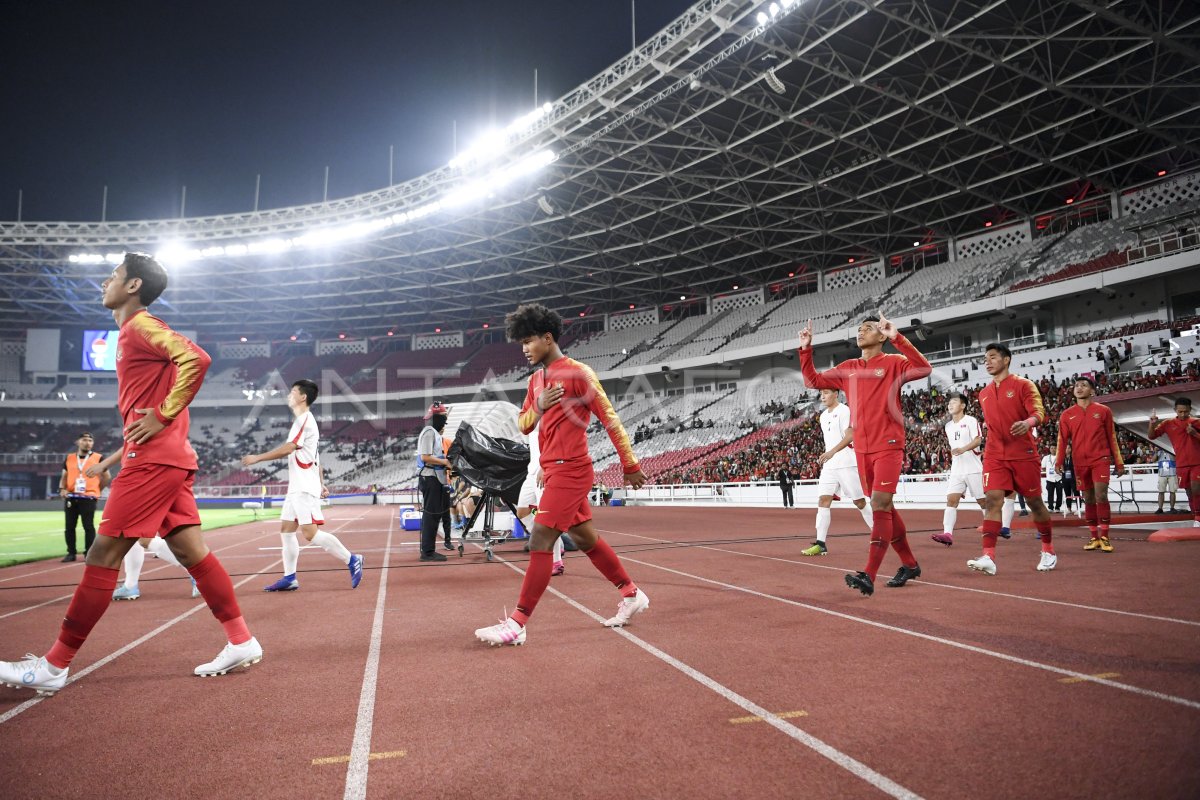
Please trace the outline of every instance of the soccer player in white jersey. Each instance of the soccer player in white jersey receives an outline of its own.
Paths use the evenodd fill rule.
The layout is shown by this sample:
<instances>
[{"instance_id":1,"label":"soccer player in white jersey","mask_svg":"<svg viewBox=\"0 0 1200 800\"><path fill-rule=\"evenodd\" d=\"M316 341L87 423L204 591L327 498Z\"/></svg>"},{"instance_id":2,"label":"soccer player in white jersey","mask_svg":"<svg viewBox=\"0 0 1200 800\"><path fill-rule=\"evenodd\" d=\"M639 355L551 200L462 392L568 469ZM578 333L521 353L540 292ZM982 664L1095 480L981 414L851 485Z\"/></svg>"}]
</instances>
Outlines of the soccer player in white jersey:
<instances>
[{"instance_id":1,"label":"soccer player in white jersey","mask_svg":"<svg viewBox=\"0 0 1200 800\"><path fill-rule=\"evenodd\" d=\"M945 427L952 457L946 507L943 513L943 532L931 534L933 541L949 546L953 545L953 535L959 503L965 493L969 492L982 510L986 504L983 488L982 460L979 455L979 448L982 443L981 429L977 419L966 413L966 399L961 393L950 393L947 402L947 410L950 415Z\"/></svg>"},{"instance_id":2,"label":"soccer player in white jersey","mask_svg":"<svg viewBox=\"0 0 1200 800\"><path fill-rule=\"evenodd\" d=\"M535 426L527 438L530 450L530 459L527 478L522 485L516 511L528 537L532 534L533 520L544 484L543 470L540 465L540 449L538 443L538 430ZM561 535L555 542L553 550L552 577L564 574L565 570L563 559L563 543Z\"/></svg>"},{"instance_id":3,"label":"soccer player in white jersey","mask_svg":"<svg viewBox=\"0 0 1200 800\"><path fill-rule=\"evenodd\" d=\"M321 473L318 453L319 431L315 418L309 409L319 393L314 381L303 379L294 382L286 400L295 417L286 442L269 452L244 456L241 463L248 467L260 462L283 458L288 458L288 490L280 517L284 577L264 588L267 592L293 591L299 588L296 572L300 549L296 534L298 528L307 541L318 545L349 569L352 588L357 588L362 577L363 556L352 554L336 536L317 530L324 522L320 504L322 498L328 495Z\"/></svg>"},{"instance_id":4,"label":"soccer player in white jersey","mask_svg":"<svg viewBox=\"0 0 1200 800\"><path fill-rule=\"evenodd\" d=\"M873 523L872 512L866 502L852 445L853 435L849 407L840 402L839 389L820 389L820 401L824 408L819 417L826 451L818 458L822 466L818 484L819 497L816 515L817 543L802 551L803 556L821 556L828 552L826 542L831 520L831 505L835 495L853 502L860 512L868 529Z\"/></svg>"}]
</instances>

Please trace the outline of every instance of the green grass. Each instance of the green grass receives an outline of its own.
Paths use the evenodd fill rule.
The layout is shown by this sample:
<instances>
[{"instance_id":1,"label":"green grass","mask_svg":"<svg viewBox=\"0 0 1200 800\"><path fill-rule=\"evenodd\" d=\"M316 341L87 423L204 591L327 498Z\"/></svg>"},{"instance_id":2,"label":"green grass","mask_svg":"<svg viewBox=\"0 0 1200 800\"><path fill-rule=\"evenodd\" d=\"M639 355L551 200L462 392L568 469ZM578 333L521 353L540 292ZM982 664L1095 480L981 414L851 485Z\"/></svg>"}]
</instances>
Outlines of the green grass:
<instances>
[{"instance_id":1,"label":"green grass","mask_svg":"<svg viewBox=\"0 0 1200 800\"><path fill-rule=\"evenodd\" d=\"M16 511L12 512L0 512L0 567L52 558L61 558L66 552L63 534L65 519L63 511ZM201 516L204 530L208 530L255 521L254 511L240 508L222 509L201 509ZM278 518L280 509L268 509L258 511L258 520ZM83 547L84 537L81 524L77 528L76 540L79 547ZM98 511L95 520L98 525L100 515Z\"/></svg>"}]
</instances>

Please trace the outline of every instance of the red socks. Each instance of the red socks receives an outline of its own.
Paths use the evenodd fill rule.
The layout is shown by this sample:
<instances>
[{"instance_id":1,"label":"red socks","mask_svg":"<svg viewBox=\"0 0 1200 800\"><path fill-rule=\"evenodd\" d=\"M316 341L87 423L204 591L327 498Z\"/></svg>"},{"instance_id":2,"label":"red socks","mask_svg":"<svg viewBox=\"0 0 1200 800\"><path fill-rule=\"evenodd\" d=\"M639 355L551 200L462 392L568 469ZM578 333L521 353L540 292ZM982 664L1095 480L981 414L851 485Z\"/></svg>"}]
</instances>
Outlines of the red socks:
<instances>
[{"instance_id":1,"label":"red socks","mask_svg":"<svg viewBox=\"0 0 1200 800\"><path fill-rule=\"evenodd\" d=\"M612 549L603 538L598 537L595 545L585 553L594 565L620 592L623 597L631 597L636 594L637 588L628 575L616 553Z\"/></svg>"},{"instance_id":2,"label":"red socks","mask_svg":"<svg viewBox=\"0 0 1200 800\"><path fill-rule=\"evenodd\" d=\"M1106 538L1108 537L1110 525L1110 517L1111 511L1109 502L1105 501L1096 503L1098 530L1100 536Z\"/></svg>"},{"instance_id":3,"label":"red socks","mask_svg":"<svg viewBox=\"0 0 1200 800\"><path fill-rule=\"evenodd\" d=\"M529 619L541 597L549 585L551 578L553 556L552 552L531 551L529 560L521 588L516 609L511 616L513 620L523 627Z\"/></svg>"},{"instance_id":4,"label":"red socks","mask_svg":"<svg viewBox=\"0 0 1200 800\"><path fill-rule=\"evenodd\" d=\"M217 620L222 623L229 641L234 644L243 644L250 640L251 636L243 618L235 596L232 582L227 572L211 551L206 557L188 570L197 583L197 587Z\"/></svg>"},{"instance_id":5,"label":"red socks","mask_svg":"<svg viewBox=\"0 0 1200 800\"><path fill-rule=\"evenodd\" d=\"M116 587L119 570L87 565L69 606L61 627L59 637L46 656L48 662L58 668L67 668L93 628L112 603L112 595Z\"/></svg>"},{"instance_id":6,"label":"red socks","mask_svg":"<svg viewBox=\"0 0 1200 800\"><path fill-rule=\"evenodd\" d=\"M873 521L867 567L865 571L873 582L876 578L879 568L887 551L889 543L893 540L895 533L895 519L893 511L876 511L871 512Z\"/></svg>"},{"instance_id":7,"label":"red socks","mask_svg":"<svg viewBox=\"0 0 1200 800\"><path fill-rule=\"evenodd\" d=\"M1092 539L1099 539L1098 522L1098 512L1097 505L1092 503L1085 503L1085 517L1090 533Z\"/></svg>"},{"instance_id":8,"label":"red socks","mask_svg":"<svg viewBox=\"0 0 1200 800\"><path fill-rule=\"evenodd\" d=\"M910 568L915 567L917 563L907 540L907 529L899 513L893 509L893 537L890 543L900 558L903 565Z\"/></svg>"},{"instance_id":9,"label":"red socks","mask_svg":"<svg viewBox=\"0 0 1200 800\"><path fill-rule=\"evenodd\" d=\"M985 519L982 524L982 548L983 554L994 559L996 546L1000 530L1002 526L1000 520L989 520Z\"/></svg>"},{"instance_id":10,"label":"red socks","mask_svg":"<svg viewBox=\"0 0 1200 800\"><path fill-rule=\"evenodd\" d=\"M1045 522L1035 522L1035 525L1040 535L1042 552L1053 554L1052 537L1052 524L1050 520Z\"/></svg>"}]
</instances>

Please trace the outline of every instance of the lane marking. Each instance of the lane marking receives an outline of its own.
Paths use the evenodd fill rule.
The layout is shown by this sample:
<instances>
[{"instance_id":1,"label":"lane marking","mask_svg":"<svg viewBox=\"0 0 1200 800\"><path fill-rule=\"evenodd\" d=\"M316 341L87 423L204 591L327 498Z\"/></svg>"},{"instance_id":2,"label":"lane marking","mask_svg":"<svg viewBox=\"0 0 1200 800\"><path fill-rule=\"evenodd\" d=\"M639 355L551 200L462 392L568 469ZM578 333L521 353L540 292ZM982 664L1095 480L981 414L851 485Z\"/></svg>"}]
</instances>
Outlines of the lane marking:
<instances>
[{"instance_id":1,"label":"lane marking","mask_svg":"<svg viewBox=\"0 0 1200 800\"><path fill-rule=\"evenodd\" d=\"M61 601L70 599L73 595L72 593L48 600L29 607L23 608L0 615L0 619L2 619L49 605Z\"/></svg>"},{"instance_id":2,"label":"lane marking","mask_svg":"<svg viewBox=\"0 0 1200 800\"><path fill-rule=\"evenodd\" d=\"M805 603L780 597L741 586L727 583L627 557L622 560L762 598L813 611L830 616L913 637L1005 661L1099 684L1195 709L1200 710L1200 702L1099 677L1092 676L1079 672L944 638L867 619Z\"/></svg>"},{"instance_id":3,"label":"lane marking","mask_svg":"<svg viewBox=\"0 0 1200 800\"><path fill-rule=\"evenodd\" d=\"M0 619L2 619L49 605L73 597L73 593L65 595L56 598L0 615ZM271 534L264 533L246 542L231 544L219 549L211 550L214 554L218 554L233 548L256 541ZM144 575L170 568L174 568L175 565L160 559L155 559L164 563L143 570L142 574ZM185 569L183 574L187 574ZM18 589L23 587L15 587Z\"/></svg>"},{"instance_id":4,"label":"lane marking","mask_svg":"<svg viewBox=\"0 0 1200 800\"><path fill-rule=\"evenodd\" d=\"M379 575L379 585L371 635L368 657L365 666L359 704L344 793L344 800L364 800L366 796L371 739L373 730L373 715L375 702L386 599L394 515L389 515L388 535L385 545L383 565Z\"/></svg>"},{"instance_id":5,"label":"lane marking","mask_svg":"<svg viewBox=\"0 0 1200 800\"><path fill-rule=\"evenodd\" d=\"M907 800L921 800L920 796L845 753L840 751L783 719L736 692L636 636L624 628L612 628L613 632L734 704L742 708L788 736L890 796ZM601 624L605 622L605 618L551 586L547 591ZM524 571L501 556L496 554L496 560L523 576Z\"/></svg>"},{"instance_id":6,"label":"lane marking","mask_svg":"<svg viewBox=\"0 0 1200 800\"><path fill-rule=\"evenodd\" d=\"M788 719L808 716L807 712L802 710L778 712L773 716L783 719ZM729 718L730 724L741 724L765 721L761 716L746 716L744 717Z\"/></svg>"},{"instance_id":7,"label":"lane marking","mask_svg":"<svg viewBox=\"0 0 1200 800\"><path fill-rule=\"evenodd\" d=\"M918 587L922 585L1038 603L1067 607L1082 610L1126 616L1142 619L1200 627L1200 621L1196 621L1087 605L995 591L940 583L921 578L910 582L909 586ZM804 567L835 571L844 574L853 570L816 563L810 560L799 560L733 550L710 546L696 545L687 549L703 549L712 551L797 565ZM602 532L611 533L666 544L680 544L670 540L605 529L596 529Z\"/></svg>"},{"instance_id":8,"label":"lane marking","mask_svg":"<svg viewBox=\"0 0 1200 800\"><path fill-rule=\"evenodd\" d=\"M96 662L68 677L64 688L111 662L201 610L207 610L208 606L202 601L197 605ZM0 725L5 723L52 696L38 695L14 707L0 716ZM258 572L251 574L234 584L234 589L239 588L272 569L282 564L282 558L274 562Z\"/></svg>"},{"instance_id":9,"label":"lane marking","mask_svg":"<svg viewBox=\"0 0 1200 800\"><path fill-rule=\"evenodd\" d=\"M1119 677L1121 673L1113 672L1107 672L1105 673L1099 673L1087 677L1094 678L1105 679L1110 678ZM1073 684L1086 682L1086 678L1071 677L1069 678L1063 678L1059 679L1059 682L1065 684Z\"/></svg>"},{"instance_id":10,"label":"lane marking","mask_svg":"<svg viewBox=\"0 0 1200 800\"><path fill-rule=\"evenodd\" d=\"M4 583L46 573L77 568L81 568L83 564L82 556L77 562L68 562L59 566L36 571L28 572L10 577L0 578L0 583ZM221 535L227 533L247 533L248 531L235 530L245 525L253 525L259 523L248 522L233 526L228 526L203 533L205 537ZM24 565L15 565L4 569L11 569Z\"/></svg>"},{"instance_id":11,"label":"lane marking","mask_svg":"<svg viewBox=\"0 0 1200 800\"><path fill-rule=\"evenodd\" d=\"M403 749L398 751L394 751L371 753L367 756L369 761L399 758L404 758L407 754ZM319 758L312 759L312 765L321 765L347 763L351 761L352 755L347 755L343 756L338 756Z\"/></svg>"}]
</instances>

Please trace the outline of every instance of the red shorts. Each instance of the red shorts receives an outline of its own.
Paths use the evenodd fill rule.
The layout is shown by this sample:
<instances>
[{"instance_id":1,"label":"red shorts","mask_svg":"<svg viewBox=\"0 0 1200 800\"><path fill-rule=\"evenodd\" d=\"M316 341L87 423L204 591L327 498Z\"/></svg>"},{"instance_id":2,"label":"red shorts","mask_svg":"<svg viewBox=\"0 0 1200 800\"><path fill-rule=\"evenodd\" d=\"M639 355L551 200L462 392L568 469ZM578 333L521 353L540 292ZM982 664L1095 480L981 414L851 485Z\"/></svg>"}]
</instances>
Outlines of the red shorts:
<instances>
[{"instance_id":1,"label":"red shorts","mask_svg":"<svg viewBox=\"0 0 1200 800\"><path fill-rule=\"evenodd\" d=\"M896 494L903 463L904 450L886 450L869 453L863 453L856 449L855 454L863 490L868 497L875 491Z\"/></svg>"},{"instance_id":2,"label":"red shorts","mask_svg":"<svg viewBox=\"0 0 1200 800\"><path fill-rule=\"evenodd\" d=\"M983 461L984 483L984 491L1015 491L1026 497L1041 497L1042 488L1040 462L1036 458L1025 460L1011 460L989 459L985 456Z\"/></svg>"},{"instance_id":3,"label":"red shorts","mask_svg":"<svg viewBox=\"0 0 1200 800\"><path fill-rule=\"evenodd\" d=\"M539 502L535 523L544 525L554 530L564 532L593 518L589 499L594 477L592 466L589 462L582 465L552 465L544 468L544 488Z\"/></svg>"},{"instance_id":4,"label":"red shorts","mask_svg":"<svg viewBox=\"0 0 1200 800\"><path fill-rule=\"evenodd\" d=\"M109 497L104 507L97 533L110 537L151 538L159 534L165 536L180 527L201 524L196 502L192 490L195 471L160 464L147 464L140 466L125 466L112 482Z\"/></svg>"},{"instance_id":5,"label":"red shorts","mask_svg":"<svg viewBox=\"0 0 1200 800\"><path fill-rule=\"evenodd\" d=\"M1091 489L1097 484L1110 484L1110 461L1105 461L1075 465L1077 490L1086 491Z\"/></svg>"},{"instance_id":6,"label":"red shorts","mask_svg":"<svg viewBox=\"0 0 1200 800\"><path fill-rule=\"evenodd\" d=\"M1200 465L1187 465L1185 466L1177 466L1176 473L1178 477L1178 487L1186 492L1190 492L1190 485L1196 482L1200 482Z\"/></svg>"}]
</instances>

